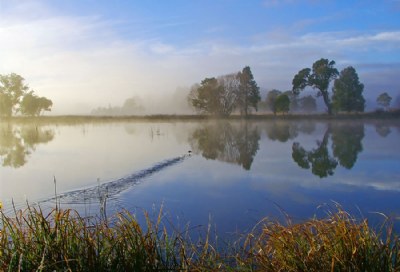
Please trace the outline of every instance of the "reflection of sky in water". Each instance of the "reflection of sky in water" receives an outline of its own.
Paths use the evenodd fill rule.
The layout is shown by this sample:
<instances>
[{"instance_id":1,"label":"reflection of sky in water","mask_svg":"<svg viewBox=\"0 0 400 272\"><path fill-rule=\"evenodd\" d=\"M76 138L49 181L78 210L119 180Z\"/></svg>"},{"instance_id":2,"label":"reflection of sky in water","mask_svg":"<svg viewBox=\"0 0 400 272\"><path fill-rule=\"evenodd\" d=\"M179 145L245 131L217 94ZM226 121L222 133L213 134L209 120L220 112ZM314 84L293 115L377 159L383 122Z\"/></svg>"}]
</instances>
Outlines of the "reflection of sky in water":
<instances>
[{"instance_id":1,"label":"reflection of sky in water","mask_svg":"<svg viewBox=\"0 0 400 272\"><path fill-rule=\"evenodd\" d=\"M145 176L135 185L116 195L110 196L107 205L110 214L113 209L126 208L131 210L142 209L150 210L163 204L169 218L176 224L207 224L210 216L220 231L244 230L252 226L263 216L282 219L284 210L296 220L323 213L317 207L326 203L338 202L348 209L370 218L372 212L378 211L391 215L400 215L400 169L399 122L384 127L366 123L361 137L362 151L358 151L352 169L347 169L339 164L333 170L334 174L322 179L312 173L310 169L302 169L292 158L292 144L297 141L306 151L312 151L321 143L329 125L325 123L318 123L256 122L248 125L243 122L223 123L192 122L162 123L154 122L140 123L118 123L45 126L54 130L54 138L47 143L37 144L27 159L26 164L18 168L0 167L1 199L7 203L13 198L20 203L26 198L33 201L50 197L54 194L53 175L57 177L57 189L58 193L95 186L98 178L101 183L127 177L144 169L151 169L157 163L186 154L187 150L193 149L193 155L189 158ZM97 199L83 199L84 205L70 204L75 208L96 213L99 209ZM336 126L332 125L326 147L331 156L334 135L339 140L340 132ZM250 164L250 171L245 170L249 159L254 159ZM357 139L349 148L357 144Z\"/></svg>"}]
</instances>

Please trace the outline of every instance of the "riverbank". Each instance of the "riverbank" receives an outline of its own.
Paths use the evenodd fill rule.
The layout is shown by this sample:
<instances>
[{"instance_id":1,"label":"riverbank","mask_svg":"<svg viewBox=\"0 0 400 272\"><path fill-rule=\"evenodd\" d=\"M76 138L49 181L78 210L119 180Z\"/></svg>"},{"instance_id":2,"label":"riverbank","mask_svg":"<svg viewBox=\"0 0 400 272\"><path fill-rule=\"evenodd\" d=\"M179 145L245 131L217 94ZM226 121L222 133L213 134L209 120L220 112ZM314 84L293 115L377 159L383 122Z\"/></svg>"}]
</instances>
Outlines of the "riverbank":
<instances>
[{"instance_id":1,"label":"riverbank","mask_svg":"<svg viewBox=\"0 0 400 272\"><path fill-rule=\"evenodd\" d=\"M312 120L316 121L343 120L383 120L387 119L391 120L400 118L400 110L394 110L386 112L384 111L379 111L360 113L343 113L331 115L325 113L305 114L296 113L292 114L279 114L275 115L270 113L259 113L250 115L246 117L239 115L222 116L204 115L184 115L166 114L144 115L114 116L77 115L64 115L48 116L28 117L22 116L4 117L0 117L0 121L10 121L24 123L29 123L33 122L38 123L69 123L94 122L145 121L190 121L213 120L286 120Z\"/></svg>"},{"instance_id":2,"label":"riverbank","mask_svg":"<svg viewBox=\"0 0 400 272\"><path fill-rule=\"evenodd\" d=\"M39 208L29 207L23 211L16 211L14 216L7 216L1 213L0 249L0 269L6 271L229 271L400 271L400 241L397 235L393 233L390 222L386 220L378 231L369 227L366 220L358 220L339 208L332 212L328 212L326 218L312 219L299 224L292 224L289 219L285 225L265 219L256 225L251 233L247 233L233 242L225 244L209 229L200 240L194 241L190 240L190 229L168 233L162 222L162 210L153 222L146 213L147 226L139 226L134 215L126 211L120 213L109 219L83 218L76 211L55 209L47 214Z\"/></svg>"}]
</instances>

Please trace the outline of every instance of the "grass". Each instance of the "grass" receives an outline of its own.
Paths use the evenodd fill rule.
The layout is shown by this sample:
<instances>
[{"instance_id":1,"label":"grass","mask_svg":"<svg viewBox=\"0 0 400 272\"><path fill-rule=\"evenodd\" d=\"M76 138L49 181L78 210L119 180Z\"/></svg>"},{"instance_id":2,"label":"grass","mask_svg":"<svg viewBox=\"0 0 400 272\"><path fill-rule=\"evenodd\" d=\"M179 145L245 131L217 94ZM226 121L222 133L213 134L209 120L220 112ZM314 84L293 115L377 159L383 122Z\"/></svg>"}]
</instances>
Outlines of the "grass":
<instances>
[{"instance_id":1,"label":"grass","mask_svg":"<svg viewBox=\"0 0 400 272\"><path fill-rule=\"evenodd\" d=\"M392 231L392 226L387 220L377 232L370 228L366 220L358 220L339 208L322 219L312 219L299 224L288 223L284 225L277 222L263 220L249 233L224 250L217 249L217 245L210 242L210 229L203 238L195 242L190 239L189 230L183 232L168 233L162 223L161 214L152 222L146 214L147 225L143 227L138 224L134 216L125 210L109 220L82 218L75 210L62 210L57 208L45 214L39 207L29 206L26 210L15 211L11 217L1 213L0 240L0 271L7 271L400 271L400 240Z\"/></svg>"}]
</instances>

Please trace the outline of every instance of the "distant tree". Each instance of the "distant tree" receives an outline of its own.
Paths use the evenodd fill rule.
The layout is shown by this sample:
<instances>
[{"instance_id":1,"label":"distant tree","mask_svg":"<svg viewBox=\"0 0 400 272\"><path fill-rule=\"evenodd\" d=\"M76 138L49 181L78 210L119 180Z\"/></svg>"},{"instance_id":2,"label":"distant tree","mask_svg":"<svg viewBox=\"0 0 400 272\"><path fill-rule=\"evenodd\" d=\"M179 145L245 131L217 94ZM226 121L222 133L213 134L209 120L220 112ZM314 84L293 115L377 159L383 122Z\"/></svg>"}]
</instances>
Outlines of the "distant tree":
<instances>
[{"instance_id":1,"label":"distant tree","mask_svg":"<svg viewBox=\"0 0 400 272\"><path fill-rule=\"evenodd\" d=\"M21 102L20 103L20 110L21 114L29 116L36 116L40 115L42 111L51 111L51 108L53 104L52 101L44 97L39 97L35 95L33 91L30 91L30 92L24 95Z\"/></svg>"},{"instance_id":2,"label":"distant tree","mask_svg":"<svg viewBox=\"0 0 400 272\"><path fill-rule=\"evenodd\" d=\"M292 91L296 94L303 90L308 86L318 90L317 96L322 96L328 111L328 114L332 114L332 107L328 90L330 82L335 79L338 75L338 69L334 68L335 62L330 60L321 58L321 59L313 63L312 70L309 68L305 68L299 71L294 77L292 81L293 86Z\"/></svg>"},{"instance_id":3,"label":"distant tree","mask_svg":"<svg viewBox=\"0 0 400 272\"><path fill-rule=\"evenodd\" d=\"M274 89L267 93L266 102L267 105L271 111L272 111L275 115L277 111L276 108L276 100L278 96L282 94L282 92L278 90Z\"/></svg>"},{"instance_id":4,"label":"distant tree","mask_svg":"<svg viewBox=\"0 0 400 272\"><path fill-rule=\"evenodd\" d=\"M275 108L277 112L286 113L290 112L289 111L290 101L289 97L285 94L280 94L276 99L275 104Z\"/></svg>"},{"instance_id":5,"label":"distant tree","mask_svg":"<svg viewBox=\"0 0 400 272\"><path fill-rule=\"evenodd\" d=\"M356 71L353 67L349 66L341 71L339 78L335 79L334 83L332 100L333 108L338 111L345 111L349 112L354 111L359 112L363 112L365 107L365 100L362 93L364 89L364 84L360 83L358 75Z\"/></svg>"},{"instance_id":6,"label":"distant tree","mask_svg":"<svg viewBox=\"0 0 400 272\"><path fill-rule=\"evenodd\" d=\"M299 108L303 111L308 112L315 112L317 109L317 105L316 100L312 95L308 95L308 96L303 97L299 99L299 104L300 104Z\"/></svg>"},{"instance_id":7,"label":"distant tree","mask_svg":"<svg viewBox=\"0 0 400 272\"><path fill-rule=\"evenodd\" d=\"M132 115L140 113L144 111L144 107L141 104L138 97L132 97L125 100L123 105L120 111L122 115Z\"/></svg>"},{"instance_id":8,"label":"distant tree","mask_svg":"<svg viewBox=\"0 0 400 272\"><path fill-rule=\"evenodd\" d=\"M29 88L24 82L24 78L21 76L14 73L12 73L8 75L0 75L0 93L4 95L8 96L9 101L7 102L11 102L11 105L12 113L16 113L18 111L18 107L17 107L20 102L20 101L24 94L26 94L29 89Z\"/></svg>"},{"instance_id":9,"label":"distant tree","mask_svg":"<svg viewBox=\"0 0 400 272\"><path fill-rule=\"evenodd\" d=\"M248 116L250 110L253 108L257 111L257 104L261 99L259 89L249 66L246 66L238 75L240 83L237 98L237 105L242 115Z\"/></svg>"},{"instance_id":10,"label":"distant tree","mask_svg":"<svg viewBox=\"0 0 400 272\"><path fill-rule=\"evenodd\" d=\"M390 105L392 98L392 97L385 92L381 94L377 97L377 100L376 100L379 105L383 107L387 110Z\"/></svg>"}]
</instances>

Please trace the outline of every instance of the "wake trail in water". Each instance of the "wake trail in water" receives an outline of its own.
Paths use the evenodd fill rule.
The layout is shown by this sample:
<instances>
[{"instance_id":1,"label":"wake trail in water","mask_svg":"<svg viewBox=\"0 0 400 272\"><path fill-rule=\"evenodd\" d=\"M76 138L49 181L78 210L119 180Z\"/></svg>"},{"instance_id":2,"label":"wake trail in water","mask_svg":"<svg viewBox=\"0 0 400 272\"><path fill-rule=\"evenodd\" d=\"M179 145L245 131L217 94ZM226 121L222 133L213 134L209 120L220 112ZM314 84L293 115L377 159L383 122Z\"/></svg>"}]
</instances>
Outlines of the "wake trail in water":
<instances>
[{"instance_id":1,"label":"wake trail in water","mask_svg":"<svg viewBox=\"0 0 400 272\"><path fill-rule=\"evenodd\" d=\"M80 189L59 194L55 197L50 198L39 202L40 203L55 201L59 202L63 204L83 204L97 200L101 202L101 198L105 197L109 199L113 199L119 194L127 189L140 183L144 179L169 167L177 164L184 161L185 159L190 157L190 155L185 155L165 160L156 164L149 168L140 171L128 176L119 179L83 189Z\"/></svg>"}]
</instances>

